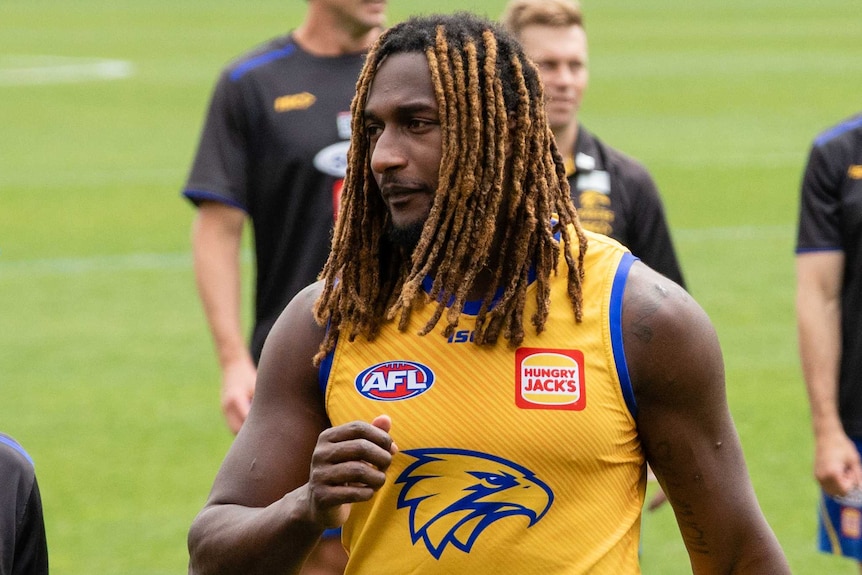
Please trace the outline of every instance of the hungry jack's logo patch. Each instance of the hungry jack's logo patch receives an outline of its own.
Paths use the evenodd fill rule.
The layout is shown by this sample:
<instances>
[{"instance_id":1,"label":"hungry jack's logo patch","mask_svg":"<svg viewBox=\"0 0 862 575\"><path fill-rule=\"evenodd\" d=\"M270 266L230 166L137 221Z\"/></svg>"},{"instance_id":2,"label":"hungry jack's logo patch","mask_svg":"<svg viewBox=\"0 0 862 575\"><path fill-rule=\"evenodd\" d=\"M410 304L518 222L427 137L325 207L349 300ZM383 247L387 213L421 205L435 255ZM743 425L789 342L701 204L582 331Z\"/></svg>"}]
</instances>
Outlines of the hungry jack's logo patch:
<instances>
[{"instance_id":1,"label":"hungry jack's logo patch","mask_svg":"<svg viewBox=\"0 0 862 575\"><path fill-rule=\"evenodd\" d=\"M547 409L580 411L586 407L586 394L584 372L584 356L580 350L531 348L519 348L516 352L515 400L518 407L524 409Z\"/></svg>"}]
</instances>

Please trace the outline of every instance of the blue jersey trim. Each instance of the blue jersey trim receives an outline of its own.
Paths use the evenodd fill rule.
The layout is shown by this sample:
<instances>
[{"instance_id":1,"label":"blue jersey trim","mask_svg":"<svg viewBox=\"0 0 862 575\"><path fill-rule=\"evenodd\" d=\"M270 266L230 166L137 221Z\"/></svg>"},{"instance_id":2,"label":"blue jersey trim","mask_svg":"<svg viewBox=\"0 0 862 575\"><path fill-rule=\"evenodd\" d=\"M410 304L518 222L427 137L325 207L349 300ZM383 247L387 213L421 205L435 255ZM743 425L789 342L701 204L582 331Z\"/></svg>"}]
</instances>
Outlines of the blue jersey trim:
<instances>
[{"instance_id":1,"label":"blue jersey trim","mask_svg":"<svg viewBox=\"0 0 862 575\"><path fill-rule=\"evenodd\" d=\"M479 311L481 310L482 300L473 300L465 302L462 312L474 316L478 315ZM430 293L433 286L433 278L427 275L422 282L422 288L426 293ZM503 294L503 288L499 288L496 292L490 304L489 309L493 309L499 301ZM534 282L536 278L536 269L532 265L528 271L528 283L530 284ZM553 236L556 241L561 241L561 231L558 230ZM557 218L551 218L551 228L557 226L558 222ZM450 298L448 305L452 304L454 300L454 296Z\"/></svg>"},{"instance_id":2,"label":"blue jersey trim","mask_svg":"<svg viewBox=\"0 0 862 575\"><path fill-rule=\"evenodd\" d=\"M616 271L612 287L610 301L610 334L613 353L622 393L628 408L633 417L637 418L637 406L626 362L623 342L622 315L623 302L626 283L631 267L638 258L629 253L625 253Z\"/></svg>"},{"instance_id":3,"label":"blue jersey trim","mask_svg":"<svg viewBox=\"0 0 862 575\"><path fill-rule=\"evenodd\" d=\"M335 348L333 347L324 357L320 362L320 367L317 371L317 384L320 388L320 394L324 397L326 397L326 386L329 382L329 376L332 372L332 361L335 354ZM329 326L327 326L325 331L329 331Z\"/></svg>"},{"instance_id":4,"label":"blue jersey trim","mask_svg":"<svg viewBox=\"0 0 862 575\"><path fill-rule=\"evenodd\" d=\"M862 116L857 116L846 121L834 127L829 129L817 136L814 142L816 146L820 146L829 141L849 131L862 127Z\"/></svg>"},{"instance_id":5,"label":"blue jersey trim","mask_svg":"<svg viewBox=\"0 0 862 575\"><path fill-rule=\"evenodd\" d=\"M8 437L0 435L0 443L4 444L10 447L21 455L29 462L31 466L34 466L34 462L30 455L26 452L22 446L12 439Z\"/></svg>"},{"instance_id":6,"label":"blue jersey trim","mask_svg":"<svg viewBox=\"0 0 862 575\"><path fill-rule=\"evenodd\" d=\"M319 388L323 397L325 397L329 378L331 373L334 354L334 347L322 360L319 369Z\"/></svg>"},{"instance_id":7,"label":"blue jersey trim","mask_svg":"<svg viewBox=\"0 0 862 575\"><path fill-rule=\"evenodd\" d=\"M183 191L183 196L192 201L195 205L199 205L202 202L207 201L211 201L234 207L248 213L248 211L245 206L236 201L212 192L201 190L187 189Z\"/></svg>"},{"instance_id":8,"label":"blue jersey trim","mask_svg":"<svg viewBox=\"0 0 862 575\"><path fill-rule=\"evenodd\" d=\"M278 59L289 56L296 50L296 46L292 43L282 48L261 54L244 62L238 66L230 73L229 78L232 82L238 81L242 76L256 68Z\"/></svg>"},{"instance_id":9,"label":"blue jersey trim","mask_svg":"<svg viewBox=\"0 0 862 575\"><path fill-rule=\"evenodd\" d=\"M797 248L795 253L798 254L812 253L825 252L840 252L844 251L842 247L838 246L829 246L827 247L813 247Z\"/></svg>"},{"instance_id":10,"label":"blue jersey trim","mask_svg":"<svg viewBox=\"0 0 862 575\"><path fill-rule=\"evenodd\" d=\"M335 344L332 350L330 350L322 360L318 372L319 382L319 387L322 397L325 398L329 377L330 378L335 349ZM328 321L326 330L328 334L330 328L330 324ZM337 346L337 337L335 343Z\"/></svg>"},{"instance_id":11,"label":"blue jersey trim","mask_svg":"<svg viewBox=\"0 0 862 575\"><path fill-rule=\"evenodd\" d=\"M474 316L478 315L482 304L482 300L471 300L465 302L462 310L465 314ZM426 293L430 293L433 286L433 278L427 275L422 282L422 288ZM499 301L503 294L503 288L498 288L490 304L489 309L493 309ZM536 276L536 270L532 265L528 272L528 283L534 283ZM454 301L454 296L450 298L448 305L451 306Z\"/></svg>"}]
</instances>

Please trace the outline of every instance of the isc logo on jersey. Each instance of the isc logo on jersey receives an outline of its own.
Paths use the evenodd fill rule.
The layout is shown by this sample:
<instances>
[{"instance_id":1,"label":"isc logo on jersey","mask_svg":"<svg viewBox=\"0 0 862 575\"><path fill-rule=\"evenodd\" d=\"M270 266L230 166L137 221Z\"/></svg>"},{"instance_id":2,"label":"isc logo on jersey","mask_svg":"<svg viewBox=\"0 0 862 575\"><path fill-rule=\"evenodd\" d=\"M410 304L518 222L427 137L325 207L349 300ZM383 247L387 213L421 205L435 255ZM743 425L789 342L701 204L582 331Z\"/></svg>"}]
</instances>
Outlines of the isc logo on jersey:
<instances>
[{"instance_id":1,"label":"isc logo on jersey","mask_svg":"<svg viewBox=\"0 0 862 575\"><path fill-rule=\"evenodd\" d=\"M397 401L411 398L419 395L430 389L434 382L434 373L429 367L415 362L401 360L381 363L370 367L361 372L355 379L355 385L358 392L365 397L377 401Z\"/></svg>"},{"instance_id":2,"label":"isc logo on jersey","mask_svg":"<svg viewBox=\"0 0 862 575\"><path fill-rule=\"evenodd\" d=\"M584 379L584 354L578 350L562 350L531 348L521 348L516 351L516 405L523 409L583 410L586 405L586 393Z\"/></svg>"}]
</instances>

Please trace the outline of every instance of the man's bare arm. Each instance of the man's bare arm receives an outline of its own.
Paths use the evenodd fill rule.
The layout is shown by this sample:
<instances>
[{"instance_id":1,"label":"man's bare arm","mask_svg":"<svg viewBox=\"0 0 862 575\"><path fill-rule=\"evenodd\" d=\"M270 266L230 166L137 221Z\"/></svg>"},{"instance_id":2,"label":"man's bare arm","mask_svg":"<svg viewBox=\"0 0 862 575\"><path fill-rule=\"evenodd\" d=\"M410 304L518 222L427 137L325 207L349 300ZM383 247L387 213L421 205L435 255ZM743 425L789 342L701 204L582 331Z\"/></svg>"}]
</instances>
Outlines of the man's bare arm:
<instances>
[{"instance_id":1,"label":"man's bare arm","mask_svg":"<svg viewBox=\"0 0 862 575\"><path fill-rule=\"evenodd\" d=\"M672 506L695 573L790 573L789 568L776 538L761 512L746 467L741 446L727 405L723 361L716 334L706 314L684 289L637 262L632 269L626 290L623 311L624 342L627 361L638 405L637 423L647 458Z\"/></svg>"},{"instance_id":2,"label":"man's bare arm","mask_svg":"<svg viewBox=\"0 0 862 575\"><path fill-rule=\"evenodd\" d=\"M833 495L845 495L850 489L862 485L862 467L859 454L854 444L843 429L838 410L838 393L841 350L841 294L845 256L843 252L836 250L801 254L796 257L797 282L796 309L801 364L808 394L815 440L814 474L826 492Z\"/></svg>"},{"instance_id":3,"label":"man's bare arm","mask_svg":"<svg viewBox=\"0 0 862 575\"><path fill-rule=\"evenodd\" d=\"M248 419L235 440L217 476L206 506L195 520L189 534L190 572L196 574L297 573L325 528L338 527L344 522L349 503L368 500L384 480L394 447L389 437L389 418L381 417L372 422L353 422L330 429L318 383L318 369L311 364L323 335L323 330L315 324L310 308L319 293L315 285L296 296L274 327L265 345L260 366L256 396Z\"/></svg>"},{"instance_id":4,"label":"man's bare arm","mask_svg":"<svg viewBox=\"0 0 862 575\"><path fill-rule=\"evenodd\" d=\"M256 369L249 350L242 333L240 317L240 245L246 214L240 209L216 202L203 202L198 209L192 232L194 263L197 286L217 354L222 374L221 403L226 422L233 433L237 433L247 417L254 391Z\"/></svg>"}]
</instances>

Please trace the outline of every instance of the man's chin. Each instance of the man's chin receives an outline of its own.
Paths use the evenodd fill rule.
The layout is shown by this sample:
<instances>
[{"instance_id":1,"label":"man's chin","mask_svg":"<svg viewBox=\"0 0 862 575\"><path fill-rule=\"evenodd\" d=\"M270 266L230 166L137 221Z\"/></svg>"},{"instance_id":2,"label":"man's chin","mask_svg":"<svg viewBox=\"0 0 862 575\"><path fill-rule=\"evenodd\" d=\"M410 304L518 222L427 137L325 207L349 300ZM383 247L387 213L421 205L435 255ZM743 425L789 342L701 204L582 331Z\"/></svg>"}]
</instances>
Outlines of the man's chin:
<instances>
[{"instance_id":1,"label":"man's chin","mask_svg":"<svg viewBox=\"0 0 862 575\"><path fill-rule=\"evenodd\" d=\"M387 233L388 239L395 245L403 249L409 253L411 253L419 243L424 226L424 221L403 225L390 227Z\"/></svg>"},{"instance_id":2,"label":"man's chin","mask_svg":"<svg viewBox=\"0 0 862 575\"><path fill-rule=\"evenodd\" d=\"M552 129L552 131L564 130L572 122L575 115L575 109L567 107L559 110L548 110L546 107L546 113L548 120L548 122Z\"/></svg>"}]
</instances>

